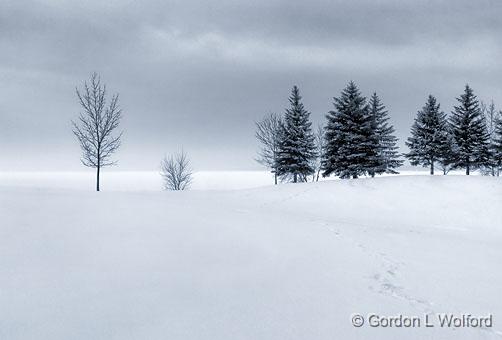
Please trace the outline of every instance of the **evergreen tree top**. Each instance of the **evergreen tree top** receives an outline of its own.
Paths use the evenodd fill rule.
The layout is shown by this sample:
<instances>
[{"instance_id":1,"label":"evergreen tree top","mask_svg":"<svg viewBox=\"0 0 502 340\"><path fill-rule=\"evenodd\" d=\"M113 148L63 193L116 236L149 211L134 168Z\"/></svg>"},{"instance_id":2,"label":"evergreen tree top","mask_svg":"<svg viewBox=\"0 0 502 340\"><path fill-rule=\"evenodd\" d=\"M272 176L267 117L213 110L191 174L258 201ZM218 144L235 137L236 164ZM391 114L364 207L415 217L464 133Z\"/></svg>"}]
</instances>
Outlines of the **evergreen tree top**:
<instances>
[{"instance_id":1,"label":"evergreen tree top","mask_svg":"<svg viewBox=\"0 0 502 340\"><path fill-rule=\"evenodd\" d=\"M465 86L464 92L461 96L456 98L460 105L454 106L454 110L453 114L456 115L472 114L475 116L481 115L481 111L479 106L479 102L471 87L467 83Z\"/></svg>"},{"instance_id":2,"label":"evergreen tree top","mask_svg":"<svg viewBox=\"0 0 502 340\"><path fill-rule=\"evenodd\" d=\"M334 102L333 103L335 110L329 111L327 116L328 122L338 119L344 119L349 117L347 116L359 116L366 115L368 109L369 109L366 103L366 99L361 93L356 84L351 80L346 87L342 91L340 97L334 97Z\"/></svg>"},{"instance_id":3,"label":"evergreen tree top","mask_svg":"<svg viewBox=\"0 0 502 340\"><path fill-rule=\"evenodd\" d=\"M427 100L427 104L426 106L432 107L436 107L437 99L431 94L430 93ZM437 107L439 110L440 105L438 102Z\"/></svg>"},{"instance_id":4,"label":"evergreen tree top","mask_svg":"<svg viewBox=\"0 0 502 340\"><path fill-rule=\"evenodd\" d=\"M293 117L297 117L294 119L303 119L306 115L307 119L310 114L305 108L301 100L302 98L298 86L294 85L292 89L291 94L289 98L290 108L286 109L286 118L285 116L286 121Z\"/></svg>"},{"instance_id":5,"label":"evergreen tree top","mask_svg":"<svg viewBox=\"0 0 502 340\"><path fill-rule=\"evenodd\" d=\"M350 81L347 86L343 89L340 97L338 98L334 97L335 103L335 107L337 104L341 105L353 102L353 104L358 105L366 102L366 98L362 95L356 84L352 81Z\"/></svg>"},{"instance_id":6,"label":"evergreen tree top","mask_svg":"<svg viewBox=\"0 0 502 340\"><path fill-rule=\"evenodd\" d=\"M303 108L303 104L301 102L302 97L301 97L299 89L297 85L294 85L292 89L290 97L289 96L289 101L292 107L295 107L301 105Z\"/></svg>"},{"instance_id":7,"label":"evergreen tree top","mask_svg":"<svg viewBox=\"0 0 502 340\"><path fill-rule=\"evenodd\" d=\"M424 107L423 107L421 112L426 115L437 114L444 115L444 112L440 111L440 103L438 103L436 98L432 95L430 94Z\"/></svg>"},{"instance_id":8,"label":"evergreen tree top","mask_svg":"<svg viewBox=\"0 0 502 340\"><path fill-rule=\"evenodd\" d=\"M372 96L370 98L369 103L369 107L370 113L377 124L385 124L389 119L388 115L387 117L388 112L376 92L373 92Z\"/></svg>"},{"instance_id":9,"label":"evergreen tree top","mask_svg":"<svg viewBox=\"0 0 502 340\"><path fill-rule=\"evenodd\" d=\"M372 96L370 98L369 102L371 107L376 109L377 108L381 109L385 109L385 107L382 103L379 97L376 92L373 92Z\"/></svg>"}]
</instances>

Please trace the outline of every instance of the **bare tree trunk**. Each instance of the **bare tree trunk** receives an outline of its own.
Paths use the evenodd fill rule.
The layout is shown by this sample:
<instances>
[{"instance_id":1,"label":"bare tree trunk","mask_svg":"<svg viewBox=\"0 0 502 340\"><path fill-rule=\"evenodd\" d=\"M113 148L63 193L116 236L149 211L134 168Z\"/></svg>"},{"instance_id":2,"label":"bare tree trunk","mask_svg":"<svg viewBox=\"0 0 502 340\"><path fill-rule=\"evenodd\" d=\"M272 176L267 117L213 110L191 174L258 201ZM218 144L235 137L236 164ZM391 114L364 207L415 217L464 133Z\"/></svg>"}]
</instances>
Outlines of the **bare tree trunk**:
<instances>
[{"instance_id":1,"label":"bare tree trunk","mask_svg":"<svg viewBox=\"0 0 502 340\"><path fill-rule=\"evenodd\" d=\"M317 182L318 182L321 169L319 168L317 172L316 181Z\"/></svg>"},{"instance_id":2,"label":"bare tree trunk","mask_svg":"<svg viewBox=\"0 0 502 340\"><path fill-rule=\"evenodd\" d=\"M432 159L430 167L430 175L434 175L434 162Z\"/></svg>"},{"instance_id":3,"label":"bare tree trunk","mask_svg":"<svg viewBox=\"0 0 502 340\"><path fill-rule=\"evenodd\" d=\"M274 184L277 185L277 177L278 177L276 172L274 172Z\"/></svg>"},{"instance_id":4,"label":"bare tree trunk","mask_svg":"<svg viewBox=\"0 0 502 340\"><path fill-rule=\"evenodd\" d=\"M294 181L292 182L297 183L297 175L298 174L294 173Z\"/></svg>"},{"instance_id":5,"label":"bare tree trunk","mask_svg":"<svg viewBox=\"0 0 502 340\"><path fill-rule=\"evenodd\" d=\"M100 191L100 166L99 166L95 169L97 169L96 180L96 191Z\"/></svg>"},{"instance_id":6,"label":"bare tree trunk","mask_svg":"<svg viewBox=\"0 0 502 340\"><path fill-rule=\"evenodd\" d=\"M96 171L96 191L100 192L100 173L101 163L100 150L100 146L98 146L98 151Z\"/></svg>"}]
</instances>

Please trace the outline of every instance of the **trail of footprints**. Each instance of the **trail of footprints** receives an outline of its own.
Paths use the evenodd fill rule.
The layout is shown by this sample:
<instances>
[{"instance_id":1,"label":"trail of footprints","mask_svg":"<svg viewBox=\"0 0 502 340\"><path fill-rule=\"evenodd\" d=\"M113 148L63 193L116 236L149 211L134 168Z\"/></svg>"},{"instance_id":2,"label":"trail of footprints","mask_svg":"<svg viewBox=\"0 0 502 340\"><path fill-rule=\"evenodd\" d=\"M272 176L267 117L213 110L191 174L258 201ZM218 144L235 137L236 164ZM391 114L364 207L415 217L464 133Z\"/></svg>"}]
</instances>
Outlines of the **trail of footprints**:
<instances>
[{"instance_id":1,"label":"trail of footprints","mask_svg":"<svg viewBox=\"0 0 502 340\"><path fill-rule=\"evenodd\" d=\"M371 291L401 299L409 303L409 304L423 313L434 314L435 312L433 308L434 303L424 299L416 298L406 292L405 288L396 284L399 274L400 267L406 266L404 262L399 262L392 259L385 253L372 250L352 238L346 236L326 222L322 222L324 226L338 238L352 243L368 256L376 258L380 260L382 270L380 272L373 274L369 279L374 283L369 285L368 289ZM490 328L482 328L479 330L482 330L502 338L502 331Z\"/></svg>"},{"instance_id":2,"label":"trail of footprints","mask_svg":"<svg viewBox=\"0 0 502 340\"><path fill-rule=\"evenodd\" d=\"M354 244L359 249L368 256L376 258L381 265L381 271L378 272L370 276L371 283L368 288L370 290L404 300L416 308L425 313L433 313L433 303L426 300L416 298L407 293L404 287L400 286L396 283L398 279L400 268L405 265L405 263L396 261L388 257L385 253L375 251L353 239L342 234L328 223L324 222L324 226L338 237Z\"/></svg>"}]
</instances>

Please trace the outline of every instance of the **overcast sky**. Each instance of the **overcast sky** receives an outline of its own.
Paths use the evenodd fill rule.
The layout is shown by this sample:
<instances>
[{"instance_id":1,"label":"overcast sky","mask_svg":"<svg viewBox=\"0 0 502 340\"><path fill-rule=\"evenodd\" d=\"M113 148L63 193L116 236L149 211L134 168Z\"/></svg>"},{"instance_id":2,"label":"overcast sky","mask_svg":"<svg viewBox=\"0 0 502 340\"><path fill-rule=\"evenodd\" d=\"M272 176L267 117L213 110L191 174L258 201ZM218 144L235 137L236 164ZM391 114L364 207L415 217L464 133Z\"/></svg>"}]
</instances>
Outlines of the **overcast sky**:
<instances>
[{"instance_id":1,"label":"overcast sky","mask_svg":"<svg viewBox=\"0 0 502 340\"><path fill-rule=\"evenodd\" d=\"M74 90L94 71L99 73L111 92L120 92L124 132L123 146L117 155L119 163L115 170L156 170L162 155L182 147L190 153L196 170L241 169L260 169L254 160L257 147L254 137L254 121L271 112L283 112L292 85L298 85L315 124L324 120L324 116L332 107L332 100L350 80L354 80L367 96L376 90L388 108L401 144L408 134L412 120L429 93L436 95L444 111L450 112L455 99L468 82L480 98L487 101L492 99L502 109L502 0L395 1L293 1L289 0L217 1L101 1L43 1L1 0L0 5L0 170L81 170L79 146L71 132L70 120L77 117L79 109Z\"/></svg>"}]
</instances>

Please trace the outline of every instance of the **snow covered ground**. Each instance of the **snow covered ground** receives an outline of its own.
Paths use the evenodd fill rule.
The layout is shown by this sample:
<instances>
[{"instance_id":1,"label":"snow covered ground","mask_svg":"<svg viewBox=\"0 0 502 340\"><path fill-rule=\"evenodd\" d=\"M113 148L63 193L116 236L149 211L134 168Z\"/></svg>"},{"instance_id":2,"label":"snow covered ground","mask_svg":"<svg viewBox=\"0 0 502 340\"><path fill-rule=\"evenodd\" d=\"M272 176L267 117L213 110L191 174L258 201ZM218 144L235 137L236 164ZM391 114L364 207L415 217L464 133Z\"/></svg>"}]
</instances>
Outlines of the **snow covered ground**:
<instances>
[{"instance_id":1,"label":"snow covered ground","mask_svg":"<svg viewBox=\"0 0 502 340\"><path fill-rule=\"evenodd\" d=\"M114 187L103 177L103 192L84 191L93 177L84 180L85 186L71 175L64 181L60 175L55 183L32 174L31 182L3 174L0 181L0 339L17 340L38 339L116 340L141 339L289 339L502 339L502 269L502 179L477 176L404 176L273 186L225 191L154 192L160 184L140 176ZM418 316L439 313L493 315L493 328L474 328L392 328L370 327L367 322L360 329L352 326L351 317L353 313L367 314ZM264 181L247 184L253 186L268 184ZM232 178L224 186L235 188Z\"/></svg>"},{"instance_id":2,"label":"snow covered ground","mask_svg":"<svg viewBox=\"0 0 502 340\"><path fill-rule=\"evenodd\" d=\"M34 188L68 189L92 191L95 189L95 174L94 170L78 172L0 172L0 187L7 186ZM266 171L195 171L191 190L225 190L244 189L271 185L274 181L272 173ZM163 186L162 179L158 171L111 171L107 169L101 173L101 190L106 191L161 191ZM399 176L407 176L414 175L429 176L428 169L423 170L405 170L400 172ZM462 171L453 172L449 175L463 175ZM333 180L333 178L323 179L321 176L320 180ZM395 177L397 175L383 175ZM441 176L440 171L436 175Z\"/></svg>"},{"instance_id":3,"label":"snow covered ground","mask_svg":"<svg viewBox=\"0 0 502 340\"><path fill-rule=\"evenodd\" d=\"M37 188L51 188L84 190L91 191L95 189L95 172L91 170L83 172L0 172L0 186L11 186ZM191 188L194 190L218 190L241 189L263 186L269 185L273 183L273 177L271 173L266 171L201 171L195 173ZM159 171L106 171L101 172L101 189L104 191L160 191L163 187L162 179L160 175Z\"/></svg>"}]
</instances>

